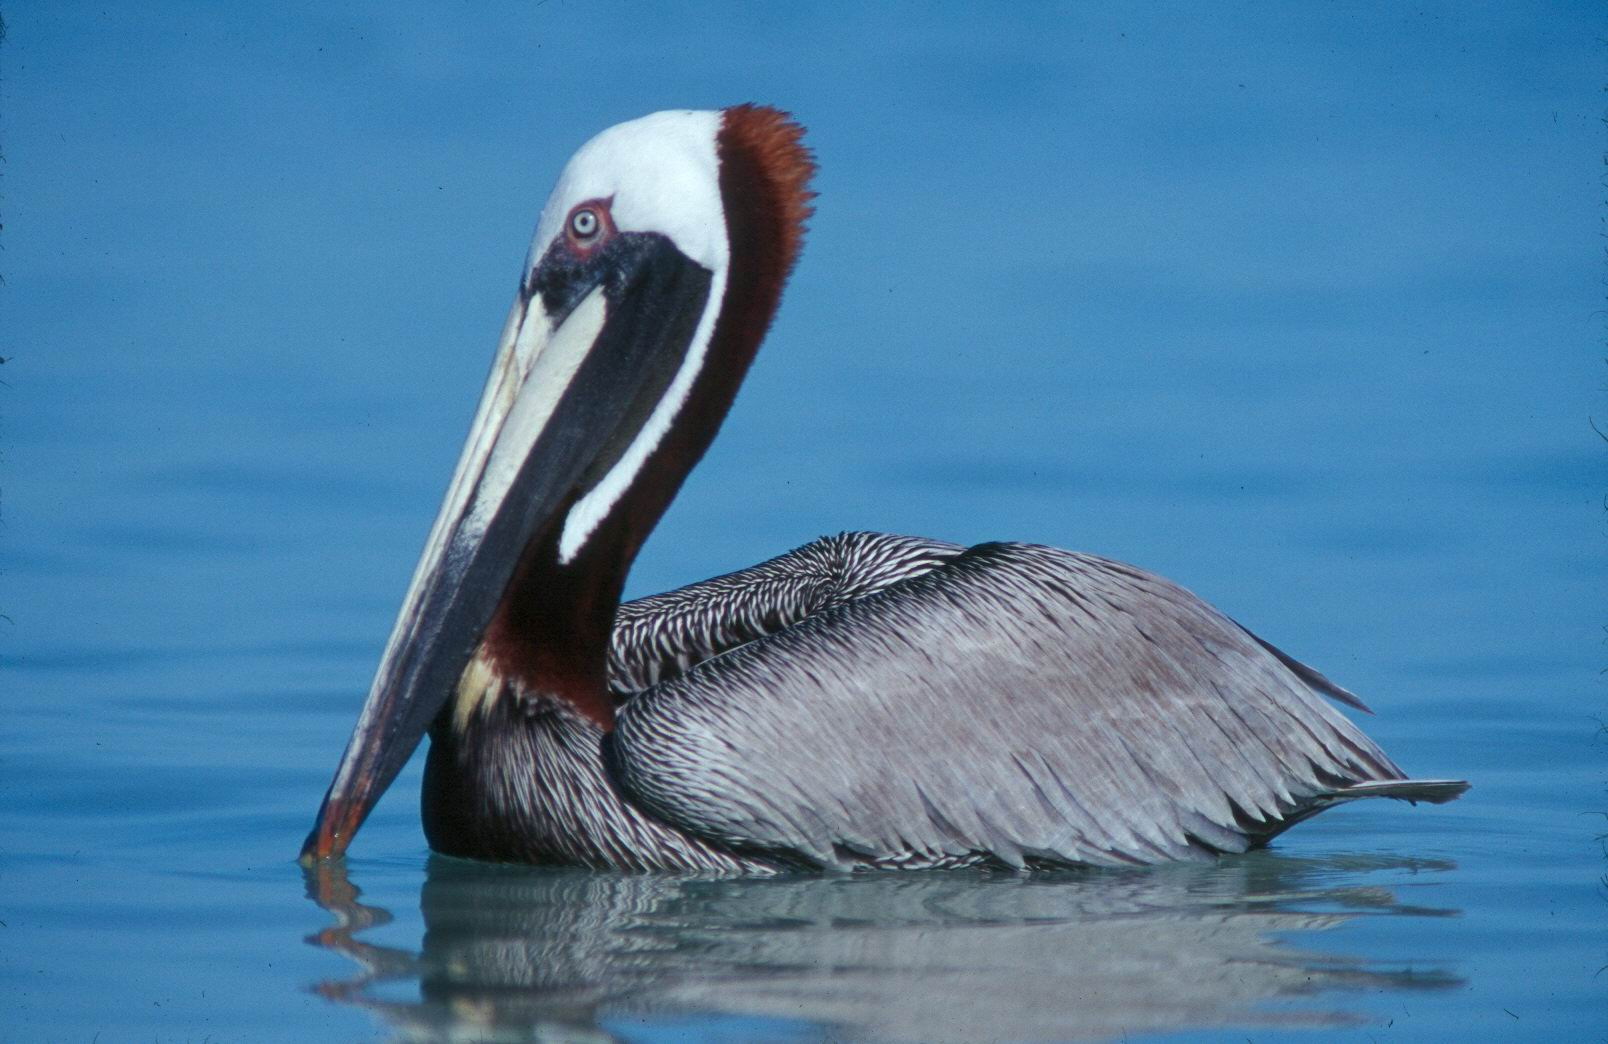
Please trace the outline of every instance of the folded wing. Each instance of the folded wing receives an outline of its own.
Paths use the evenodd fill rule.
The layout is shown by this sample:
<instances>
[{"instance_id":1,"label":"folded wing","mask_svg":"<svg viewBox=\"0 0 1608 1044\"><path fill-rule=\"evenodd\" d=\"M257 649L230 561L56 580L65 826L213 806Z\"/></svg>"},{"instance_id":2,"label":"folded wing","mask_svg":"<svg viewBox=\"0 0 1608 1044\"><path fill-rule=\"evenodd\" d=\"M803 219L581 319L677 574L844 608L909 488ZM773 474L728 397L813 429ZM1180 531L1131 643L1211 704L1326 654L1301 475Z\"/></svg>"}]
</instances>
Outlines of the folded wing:
<instances>
[{"instance_id":1,"label":"folded wing","mask_svg":"<svg viewBox=\"0 0 1608 1044\"><path fill-rule=\"evenodd\" d=\"M826 867L1146 863L1245 850L1333 802L1370 794L1356 785L1402 781L1404 774L1378 747L1313 690L1314 677L1185 590L1149 573L1100 558L1029 545L984 544L693 665L684 676L644 689L623 709L606 753L617 784L654 815L716 843Z\"/></svg>"}]
</instances>

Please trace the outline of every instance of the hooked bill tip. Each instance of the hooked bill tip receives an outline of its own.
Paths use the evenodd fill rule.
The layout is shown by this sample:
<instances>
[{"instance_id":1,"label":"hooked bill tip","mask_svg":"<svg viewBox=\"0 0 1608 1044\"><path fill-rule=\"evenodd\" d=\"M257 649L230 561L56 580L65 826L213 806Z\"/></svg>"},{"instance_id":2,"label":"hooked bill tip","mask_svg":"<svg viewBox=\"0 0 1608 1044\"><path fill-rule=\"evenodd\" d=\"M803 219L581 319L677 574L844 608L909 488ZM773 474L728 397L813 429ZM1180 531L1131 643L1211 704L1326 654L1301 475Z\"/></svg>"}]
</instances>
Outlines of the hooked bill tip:
<instances>
[{"instance_id":1,"label":"hooked bill tip","mask_svg":"<svg viewBox=\"0 0 1608 1044\"><path fill-rule=\"evenodd\" d=\"M326 799L312 829L307 836L298 857L298 863L308 869L316 863L337 859L343 856L356 829L348 822L357 806L349 802Z\"/></svg>"},{"instance_id":2,"label":"hooked bill tip","mask_svg":"<svg viewBox=\"0 0 1608 1044\"><path fill-rule=\"evenodd\" d=\"M319 862L328 860L334 855L323 842L321 824L310 831L301 849L297 860L299 864L305 868L310 868Z\"/></svg>"}]
</instances>

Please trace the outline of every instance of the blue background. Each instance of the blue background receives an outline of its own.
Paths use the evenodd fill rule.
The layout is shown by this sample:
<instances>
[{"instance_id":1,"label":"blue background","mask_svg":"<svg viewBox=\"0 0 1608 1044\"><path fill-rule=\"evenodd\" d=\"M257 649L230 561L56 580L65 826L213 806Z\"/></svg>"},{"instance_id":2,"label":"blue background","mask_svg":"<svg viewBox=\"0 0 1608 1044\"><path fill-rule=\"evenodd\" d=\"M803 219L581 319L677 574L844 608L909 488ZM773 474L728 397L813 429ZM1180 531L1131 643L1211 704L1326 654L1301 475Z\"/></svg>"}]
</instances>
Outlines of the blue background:
<instances>
[{"instance_id":1,"label":"blue background","mask_svg":"<svg viewBox=\"0 0 1608 1044\"><path fill-rule=\"evenodd\" d=\"M1436 959L1468 989L1416 1007L1422 1036L1600 1030L1608 947L1603 885L1605 598L1605 426L1601 7L1467 5L675 6L552 1L535 5L10 4L0 62L0 276L0 922L0 1030L8 1037L362 1035L385 1025L304 992L343 962L300 941L324 923L291 862L344 741L460 445L538 212L564 159L600 128L656 109L764 101L795 112L820 160L818 213L781 314L719 439L643 552L629 589L641 595L742 566L844 527L1052 543L1132 561L1176 579L1370 701L1369 732L1416 774L1469 776L1477 788L1455 807L1352 809L1304 826L1281 844L1295 854L1382 850L1449 861L1437 902L1464 915L1351 940L1363 960ZM413 770L393 790L354 849L353 877L388 897L406 946L424 858ZM639 1029L655 1039L712 1031L693 1014ZM1384 1033L1383 1001L1345 999Z\"/></svg>"}]
</instances>

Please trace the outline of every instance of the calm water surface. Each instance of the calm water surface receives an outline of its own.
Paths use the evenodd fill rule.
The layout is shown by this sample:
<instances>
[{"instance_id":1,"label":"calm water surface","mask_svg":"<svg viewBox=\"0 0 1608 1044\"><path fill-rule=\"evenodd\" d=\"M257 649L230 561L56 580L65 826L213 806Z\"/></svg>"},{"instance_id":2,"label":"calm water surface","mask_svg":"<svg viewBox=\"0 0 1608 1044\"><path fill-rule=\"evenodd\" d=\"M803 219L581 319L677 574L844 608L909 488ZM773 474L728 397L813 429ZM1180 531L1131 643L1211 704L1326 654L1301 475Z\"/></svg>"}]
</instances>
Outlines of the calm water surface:
<instances>
[{"instance_id":1,"label":"calm water surface","mask_svg":"<svg viewBox=\"0 0 1608 1044\"><path fill-rule=\"evenodd\" d=\"M1258 9L998 13L684 10L561 3L473 12L355 6L228 14L190 7L8 7L0 429L0 1040L560 1039L688 1040L1209 1038L1592 1039L1608 1037L1607 773L1604 452L1587 419L1604 420L1598 9L1561 4L1531 16L1385 5L1280 22ZM345 865L306 875L293 861L353 720L464 432L537 210L564 158L596 129L656 108L754 98L796 109L821 156L819 216L781 317L720 439L644 552L630 586L639 595L745 565L842 527L1061 544L1133 561L1173 577L1370 701L1369 731L1413 773L1473 779L1471 794L1444 809L1380 803L1330 812L1245 858L1134 872L718 880L503 869L430 856L417 826L417 761L378 808Z\"/></svg>"}]
</instances>

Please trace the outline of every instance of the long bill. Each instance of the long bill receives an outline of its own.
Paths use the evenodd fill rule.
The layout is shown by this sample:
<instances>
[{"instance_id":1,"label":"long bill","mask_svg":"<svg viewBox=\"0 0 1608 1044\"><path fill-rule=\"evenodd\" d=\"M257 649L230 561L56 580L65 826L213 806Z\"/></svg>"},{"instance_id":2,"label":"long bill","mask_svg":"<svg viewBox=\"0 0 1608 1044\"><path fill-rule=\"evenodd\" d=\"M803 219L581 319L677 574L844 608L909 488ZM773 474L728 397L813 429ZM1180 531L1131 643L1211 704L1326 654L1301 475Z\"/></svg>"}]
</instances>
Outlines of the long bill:
<instances>
[{"instance_id":1,"label":"long bill","mask_svg":"<svg viewBox=\"0 0 1608 1044\"><path fill-rule=\"evenodd\" d=\"M586 538L585 524L573 535L578 509L607 513L612 502L591 496L601 485L619 486L622 458L639 458L642 429L656 417L696 361L689 349L707 341L712 320L711 271L685 257L665 237L621 235L620 248L584 267L558 266L556 278L540 265L528 276L506 324L485 390L440 513L434 524L361 713L300 856L304 864L341 855L372 808L400 772L451 695L496 612L526 545L562 526L566 545Z\"/></svg>"}]
</instances>

